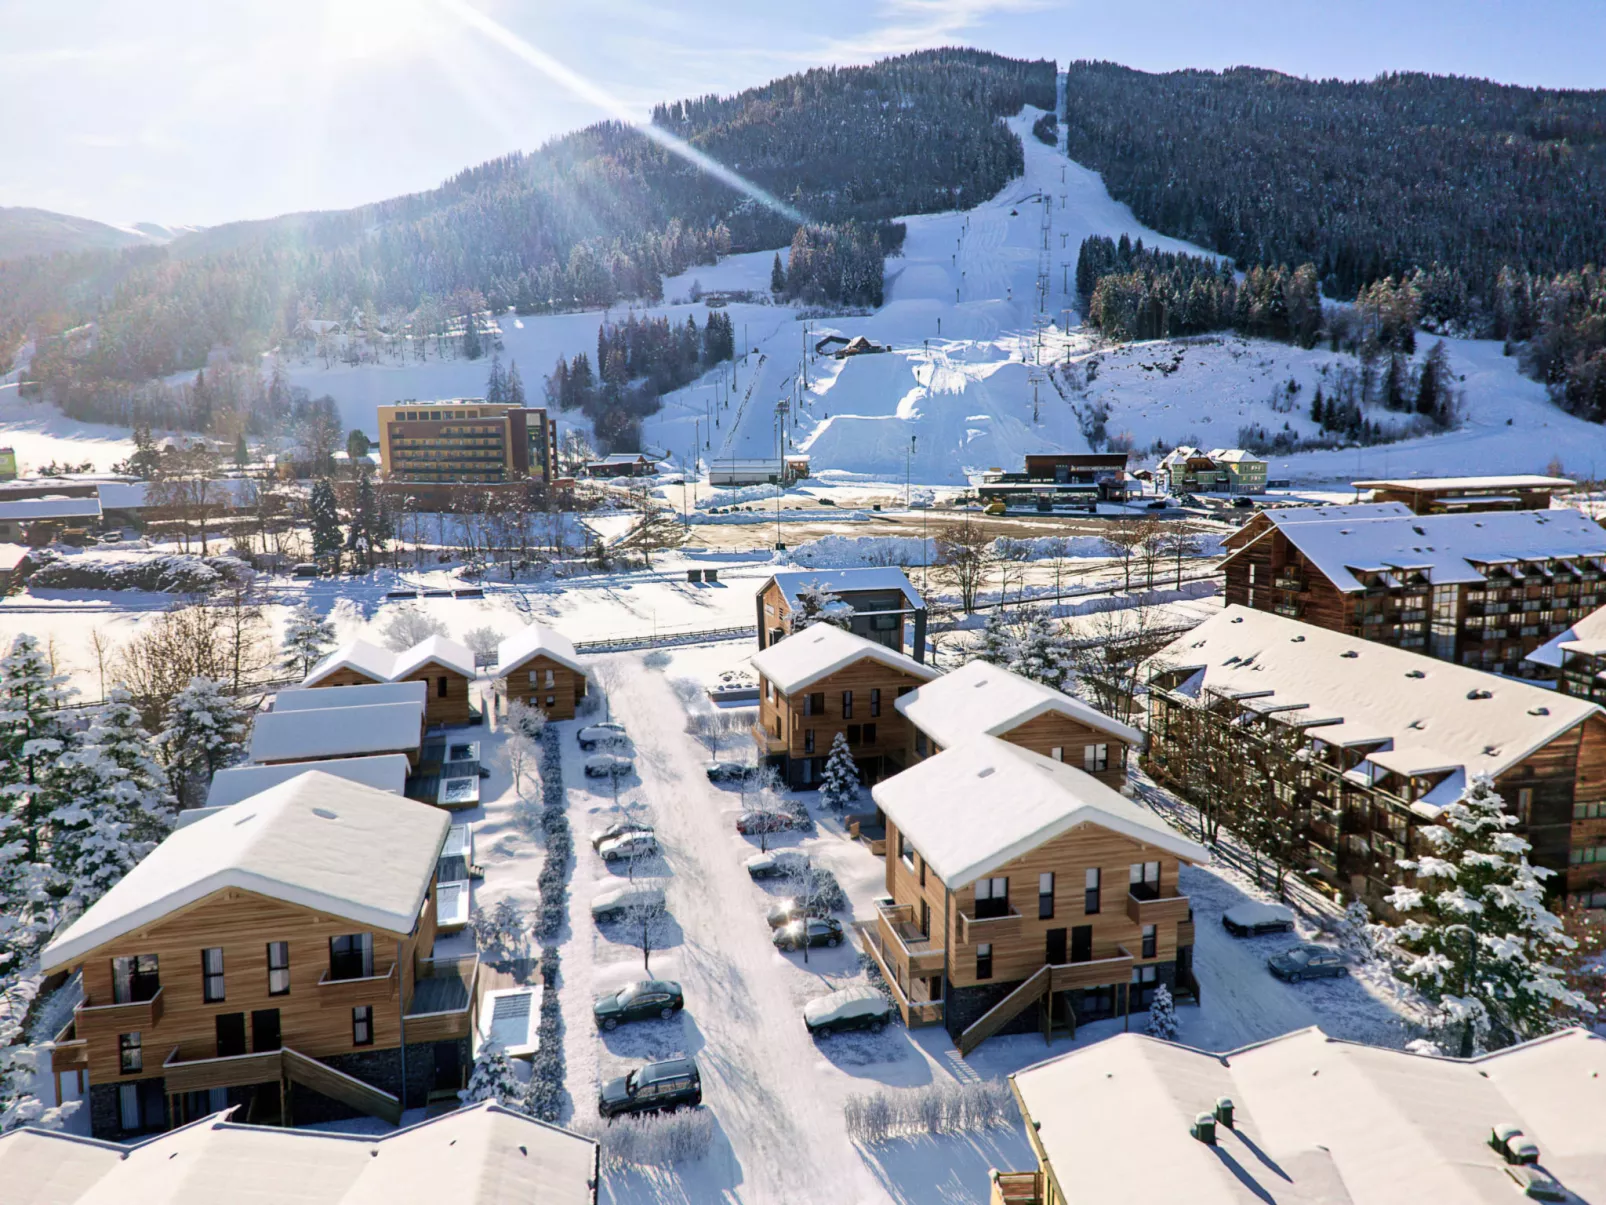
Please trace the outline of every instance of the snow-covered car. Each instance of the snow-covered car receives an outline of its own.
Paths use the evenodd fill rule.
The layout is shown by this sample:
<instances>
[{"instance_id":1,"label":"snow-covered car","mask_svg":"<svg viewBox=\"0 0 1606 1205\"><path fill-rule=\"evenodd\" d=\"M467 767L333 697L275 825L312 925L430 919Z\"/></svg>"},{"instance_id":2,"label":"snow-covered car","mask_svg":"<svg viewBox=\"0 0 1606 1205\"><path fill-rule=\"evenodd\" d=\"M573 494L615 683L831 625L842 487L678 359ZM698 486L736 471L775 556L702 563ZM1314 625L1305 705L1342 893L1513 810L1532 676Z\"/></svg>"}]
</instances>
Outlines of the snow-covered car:
<instances>
[{"instance_id":1,"label":"snow-covered car","mask_svg":"<svg viewBox=\"0 0 1606 1205\"><path fill-rule=\"evenodd\" d=\"M623 723L606 721L578 730L577 740L582 750L591 751L601 746L623 745L628 739Z\"/></svg>"},{"instance_id":2,"label":"snow-covered car","mask_svg":"<svg viewBox=\"0 0 1606 1205\"><path fill-rule=\"evenodd\" d=\"M759 774L759 768L756 764L732 760L716 760L705 763L705 774L709 781L717 783L722 782L744 782Z\"/></svg>"},{"instance_id":3,"label":"snow-covered car","mask_svg":"<svg viewBox=\"0 0 1606 1205\"><path fill-rule=\"evenodd\" d=\"M649 1064L629 1072L626 1076L603 1082L599 1088L598 1110L603 1117L609 1119L623 1114L672 1111L681 1107L697 1107L702 1099L699 1070L695 1058L677 1058Z\"/></svg>"},{"instance_id":4,"label":"snow-covered car","mask_svg":"<svg viewBox=\"0 0 1606 1205\"><path fill-rule=\"evenodd\" d=\"M766 918L772 930L790 924L801 919L805 914L806 909L798 899L788 897L777 901L767 911ZM808 913L817 918L828 917L832 910L821 901L816 900L807 909Z\"/></svg>"},{"instance_id":5,"label":"snow-covered car","mask_svg":"<svg viewBox=\"0 0 1606 1205\"><path fill-rule=\"evenodd\" d=\"M599 893L592 899L591 912L594 920L600 922L616 920L623 916L627 910L640 906L664 906L665 894L661 885L647 882L631 882Z\"/></svg>"},{"instance_id":6,"label":"snow-covered car","mask_svg":"<svg viewBox=\"0 0 1606 1205\"><path fill-rule=\"evenodd\" d=\"M746 860L745 866L751 878L756 880L786 876L806 865L806 857L797 851L785 850L758 854Z\"/></svg>"},{"instance_id":7,"label":"snow-covered car","mask_svg":"<svg viewBox=\"0 0 1606 1205\"><path fill-rule=\"evenodd\" d=\"M670 1020L685 1006L681 985L673 981L641 980L632 983L619 990L598 997L594 1000L593 1011L594 1019L599 1029L612 1030L625 1022L657 1018Z\"/></svg>"},{"instance_id":8,"label":"snow-covered car","mask_svg":"<svg viewBox=\"0 0 1606 1205\"><path fill-rule=\"evenodd\" d=\"M816 1036L857 1029L867 1029L877 1034L888 1024L895 1010L891 1002L877 990L865 984L836 991L810 1001L803 1008L804 1025L812 1035Z\"/></svg>"},{"instance_id":9,"label":"snow-covered car","mask_svg":"<svg viewBox=\"0 0 1606 1205\"><path fill-rule=\"evenodd\" d=\"M772 936L773 945L782 950L796 950L805 945L835 947L840 945L843 939L843 928L840 921L829 917L820 917L794 921L775 930Z\"/></svg>"},{"instance_id":10,"label":"snow-covered car","mask_svg":"<svg viewBox=\"0 0 1606 1205\"><path fill-rule=\"evenodd\" d=\"M1311 978L1348 976L1349 970L1341 954L1336 949L1312 944L1302 944L1267 958L1267 967L1276 978L1292 983Z\"/></svg>"},{"instance_id":11,"label":"snow-covered car","mask_svg":"<svg viewBox=\"0 0 1606 1205\"><path fill-rule=\"evenodd\" d=\"M634 833L654 834L654 830L651 826L633 821L617 821L599 830L593 831L590 838L593 849L599 849L606 842Z\"/></svg>"},{"instance_id":12,"label":"snow-covered car","mask_svg":"<svg viewBox=\"0 0 1606 1205\"><path fill-rule=\"evenodd\" d=\"M1223 914L1222 923L1225 929L1235 937L1247 937L1280 932L1292 932L1294 928L1294 914L1290 909L1282 905L1250 901L1233 906Z\"/></svg>"},{"instance_id":13,"label":"snow-covered car","mask_svg":"<svg viewBox=\"0 0 1606 1205\"><path fill-rule=\"evenodd\" d=\"M608 754L599 754L586 759L584 766L584 772L587 777L605 778L610 777L624 777L633 772L633 760L627 757Z\"/></svg>"},{"instance_id":14,"label":"snow-covered car","mask_svg":"<svg viewBox=\"0 0 1606 1205\"><path fill-rule=\"evenodd\" d=\"M597 849L604 862L654 855L658 852L659 846L653 833L639 833L626 834L605 842Z\"/></svg>"},{"instance_id":15,"label":"snow-covered car","mask_svg":"<svg viewBox=\"0 0 1606 1205\"><path fill-rule=\"evenodd\" d=\"M742 813L736 820L736 830L743 835L762 833L771 833L788 830L792 827L791 818L784 813L764 811L750 810Z\"/></svg>"}]
</instances>

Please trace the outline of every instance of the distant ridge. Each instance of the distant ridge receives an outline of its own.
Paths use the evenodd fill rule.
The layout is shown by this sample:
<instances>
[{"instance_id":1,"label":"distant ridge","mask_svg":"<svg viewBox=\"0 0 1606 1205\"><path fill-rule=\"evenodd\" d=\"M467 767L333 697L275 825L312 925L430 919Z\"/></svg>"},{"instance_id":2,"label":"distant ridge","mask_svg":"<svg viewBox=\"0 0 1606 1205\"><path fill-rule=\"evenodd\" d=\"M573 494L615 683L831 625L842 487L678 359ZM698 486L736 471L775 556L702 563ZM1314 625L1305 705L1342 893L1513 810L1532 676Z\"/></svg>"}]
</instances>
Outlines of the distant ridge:
<instances>
[{"instance_id":1,"label":"distant ridge","mask_svg":"<svg viewBox=\"0 0 1606 1205\"><path fill-rule=\"evenodd\" d=\"M0 261L35 255L100 250L115 250L134 246L164 244L195 229L191 227L172 227L146 222L123 228L88 219L31 207L0 207Z\"/></svg>"}]
</instances>

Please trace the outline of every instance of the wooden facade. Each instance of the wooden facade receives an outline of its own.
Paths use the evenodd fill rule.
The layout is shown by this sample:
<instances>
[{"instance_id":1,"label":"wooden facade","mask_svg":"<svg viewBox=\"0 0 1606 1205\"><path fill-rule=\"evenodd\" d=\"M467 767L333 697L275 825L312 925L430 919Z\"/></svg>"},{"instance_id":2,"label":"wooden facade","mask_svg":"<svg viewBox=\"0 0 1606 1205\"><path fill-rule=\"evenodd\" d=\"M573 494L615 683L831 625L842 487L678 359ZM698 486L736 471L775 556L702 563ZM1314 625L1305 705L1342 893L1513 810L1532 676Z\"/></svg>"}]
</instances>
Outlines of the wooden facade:
<instances>
[{"instance_id":1,"label":"wooden facade","mask_svg":"<svg viewBox=\"0 0 1606 1205\"><path fill-rule=\"evenodd\" d=\"M584 674L541 653L511 668L503 678L498 679L497 689L508 703L516 701L541 709L552 721L573 719L579 705L586 695L588 677Z\"/></svg>"},{"instance_id":2,"label":"wooden facade","mask_svg":"<svg viewBox=\"0 0 1606 1205\"><path fill-rule=\"evenodd\" d=\"M1416 514L1467 513L1503 510L1545 510L1551 507L1552 497L1577 487L1571 479L1548 477L1472 477L1455 479L1399 480L1369 480L1352 482L1357 491L1370 490L1372 502L1401 502Z\"/></svg>"},{"instance_id":3,"label":"wooden facade","mask_svg":"<svg viewBox=\"0 0 1606 1205\"><path fill-rule=\"evenodd\" d=\"M1118 790L1126 784L1129 746L1118 738L1058 712L1050 711L996 734L1001 739L1044 756L1081 768L1102 783ZM941 752L942 746L911 724L912 734L908 755L910 764Z\"/></svg>"},{"instance_id":4,"label":"wooden facade","mask_svg":"<svg viewBox=\"0 0 1606 1205\"><path fill-rule=\"evenodd\" d=\"M425 726L463 726L476 722L479 717L472 707L471 694L472 679L465 675L461 671L436 660L430 660L394 681L421 681L426 683L428 691L425 702Z\"/></svg>"},{"instance_id":5,"label":"wooden facade","mask_svg":"<svg viewBox=\"0 0 1606 1205\"><path fill-rule=\"evenodd\" d=\"M898 589L857 590L848 588L835 588L834 595L855 609L847 629L852 633L924 662L927 609L913 606L906 595ZM759 650L767 648L792 634L794 618L784 590L772 578L755 598ZM911 628L907 647L905 637L906 620Z\"/></svg>"},{"instance_id":6,"label":"wooden facade","mask_svg":"<svg viewBox=\"0 0 1606 1205\"><path fill-rule=\"evenodd\" d=\"M349 666L342 666L315 682L305 683L306 688L313 689L327 687L382 684L388 682L388 678L368 674Z\"/></svg>"},{"instance_id":7,"label":"wooden facade","mask_svg":"<svg viewBox=\"0 0 1606 1205\"><path fill-rule=\"evenodd\" d=\"M772 764L776 764L792 787L809 787L818 783L836 734L844 733L863 781L870 783L903 769L913 742L912 727L893 705L896 698L927 680L866 655L789 696L779 691L763 674L759 675L759 724L761 744Z\"/></svg>"}]
</instances>

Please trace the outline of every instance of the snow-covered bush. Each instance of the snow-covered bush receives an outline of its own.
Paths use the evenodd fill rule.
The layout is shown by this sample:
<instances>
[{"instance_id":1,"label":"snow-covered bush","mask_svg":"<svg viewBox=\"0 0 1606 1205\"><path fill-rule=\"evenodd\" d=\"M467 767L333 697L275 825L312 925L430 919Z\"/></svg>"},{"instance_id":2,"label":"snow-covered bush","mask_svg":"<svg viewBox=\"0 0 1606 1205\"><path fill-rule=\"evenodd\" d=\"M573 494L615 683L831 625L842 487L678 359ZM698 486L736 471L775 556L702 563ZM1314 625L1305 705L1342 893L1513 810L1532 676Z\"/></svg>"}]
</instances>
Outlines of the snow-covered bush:
<instances>
[{"instance_id":1,"label":"snow-covered bush","mask_svg":"<svg viewBox=\"0 0 1606 1205\"><path fill-rule=\"evenodd\" d=\"M491 909L478 909L472 921L472 925L477 947L483 956L498 952L508 958L522 958L528 953L528 917L511 898L503 898Z\"/></svg>"},{"instance_id":2,"label":"snow-covered bush","mask_svg":"<svg viewBox=\"0 0 1606 1205\"><path fill-rule=\"evenodd\" d=\"M672 661L672 654L663 650L654 650L646 654L643 659L644 666L650 669L661 670L667 667Z\"/></svg>"},{"instance_id":3,"label":"snow-covered bush","mask_svg":"<svg viewBox=\"0 0 1606 1205\"><path fill-rule=\"evenodd\" d=\"M243 562L231 557L204 557L173 554L132 559L110 559L91 557L58 558L38 569L29 580L31 589L79 589L105 591L139 591L190 594L204 594L225 585L249 582L255 573Z\"/></svg>"},{"instance_id":4,"label":"snow-covered bush","mask_svg":"<svg viewBox=\"0 0 1606 1205\"><path fill-rule=\"evenodd\" d=\"M1148 1022L1146 1031L1149 1036L1170 1041L1176 1040L1178 1033L1178 1025L1172 996L1168 988L1162 983L1156 990L1150 1005Z\"/></svg>"},{"instance_id":5,"label":"snow-covered bush","mask_svg":"<svg viewBox=\"0 0 1606 1205\"><path fill-rule=\"evenodd\" d=\"M1338 935L1341 945L1359 961L1370 961L1377 955L1370 912L1362 899L1355 899L1347 906L1338 926Z\"/></svg>"},{"instance_id":6,"label":"snow-covered bush","mask_svg":"<svg viewBox=\"0 0 1606 1205\"><path fill-rule=\"evenodd\" d=\"M708 1109L697 1108L668 1115L622 1117L610 1122L594 1122L585 1130L600 1143L602 1164L605 1171L616 1171L628 1167L666 1168L703 1158L711 1149L715 1133L714 1117Z\"/></svg>"},{"instance_id":7,"label":"snow-covered bush","mask_svg":"<svg viewBox=\"0 0 1606 1205\"><path fill-rule=\"evenodd\" d=\"M443 622L412 605L404 605L395 609L381 627L380 634L386 647L397 652L404 651L433 636L447 637L448 631Z\"/></svg>"},{"instance_id":8,"label":"snow-covered bush","mask_svg":"<svg viewBox=\"0 0 1606 1205\"><path fill-rule=\"evenodd\" d=\"M556 1122L561 1115L564 1097L565 1060L563 1051L561 1010L557 988L560 960L557 946L543 947L540 962L542 988L539 1020L537 1030L537 1048L532 1058L530 1080L524 1097L524 1111L543 1121Z\"/></svg>"},{"instance_id":9,"label":"snow-covered bush","mask_svg":"<svg viewBox=\"0 0 1606 1205\"><path fill-rule=\"evenodd\" d=\"M504 1048L497 1042L486 1042L481 1048L475 1062L468 1086L459 1092L459 1098L468 1104L488 1100L513 1109L522 1109L526 1088L519 1083Z\"/></svg>"},{"instance_id":10,"label":"snow-covered bush","mask_svg":"<svg viewBox=\"0 0 1606 1205\"><path fill-rule=\"evenodd\" d=\"M914 1137L937 1134L974 1132L988 1128L1020 1124L1020 1114L1005 1080L983 1080L974 1082L933 1084L911 1089L883 1089L849 1096L844 1106L844 1118L850 1139L863 1143L879 1143L895 1137Z\"/></svg>"}]
</instances>

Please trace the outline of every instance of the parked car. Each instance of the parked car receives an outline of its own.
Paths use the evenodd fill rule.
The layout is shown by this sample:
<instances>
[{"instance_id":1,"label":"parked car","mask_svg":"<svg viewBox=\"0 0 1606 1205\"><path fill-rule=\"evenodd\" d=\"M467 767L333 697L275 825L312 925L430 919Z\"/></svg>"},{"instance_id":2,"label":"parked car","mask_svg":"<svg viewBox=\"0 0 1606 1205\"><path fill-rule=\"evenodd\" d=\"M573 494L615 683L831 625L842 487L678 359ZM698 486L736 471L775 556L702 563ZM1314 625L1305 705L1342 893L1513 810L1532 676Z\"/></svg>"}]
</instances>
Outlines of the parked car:
<instances>
[{"instance_id":1,"label":"parked car","mask_svg":"<svg viewBox=\"0 0 1606 1205\"><path fill-rule=\"evenodd\" d=\"M584 764L584 772L587 777L623 777L633 772L633 762L631 758L608 754L600 754L588 758Z\"/></svg>"},{"instance_id":2,"label":"parked car","mask_svg":"<svg viewBox=\"0 0 1606 1205\"><path fill-rule=\"evenodd\" d=\"M698 1106L702 1099L699 1069L694 1058L677 1058L644 1065L619 1078L603 1083L599 1091L598 1108L601 1115L608 1119L627 1114L648 1113Z\"/></svg>"},{"instance_id":3,"label":"parked car","mask_svg":"<svg viewBox=\"0 0 1606 1205\"><path fill-rule=\"evenodd\" d=\"M866 985L839 990L810 1001L804 1006L803 1017L806 1028L815 1037L849 1030L866 1029L877 1034L887 1025L895 1010L891 1002L877 990Z\"/></svg>"},{"instance_id":4,"label":"parked car","mask_svg":"<svg viewBox=\"0 0 1606 1205\"><path fill-rule=\"evenodd\" d=\"M654 834L654 830L650 825L632 821L617 821L602 829L594 831L591 835L591 843L594 849L599 849L606 842L634 833Z\"/></svg>"},{"instance_id":5,"label":"parked car","mask_svg":"<svg viewBox=\"0 0 1606 1205\"><path fill-rule=\"evenodd\" d=\"M803 918L805 914L805 906L796 898L785 898L778 901L767 910L766 918L772 930L791 924ZM822 902L816 900L807 910L809 915L818 918L831 916L831 909Z\"/></svg>"},{"instance_id":6,"label":"parked car","mask_svg":"<svg viewBox=\"0 0 1606 1205\"><path fill-rule=\"evenodd\" d=\"M599 893L592 899L591 912L595 922L604 922L616 920L623 916L628 909L638 906L662 906L666 899L662 885L648 882L630 882Z\"/></svg>"},{"instance_id":7,"label":"parked car","mask_svg":"<svg viewBox=\"0 0 1606 1205\"><path fill-rule=\"evenodd\" d=\"M1267 961L1268 968L1275 977L1295 984L1303 979L1325 977L1345 977L1349 974L1348 968L1339 952L1331 948L1317 945L1302 944L1272 956Z\"/></svg>"},{"instance_id":8,"label":"parked car","mask_svg":"<svg viewBox=\"0 0 1606 1205\"><path fill-rule=\"evenodd\" d=\"M705 763L705 772L709 781L717 783L724 782L743 782L755 777L761 769L755 764L731 760L716 760Z\"/></svg>"},{"instance_id":9,"label":"parked car","mask_svg":"<svg viewBox=\"0 0 1606 1205\"><path fill-rule=\"evenodd\" d=\"M1294 916L1291 910L1284 906L1250 901L1236 905L1223 914L1222 923L1229 933L1236 937L1247 937L1279 932L1292 932L1294 928Z\"/></svg>"},{"instance_id":10,"label":"parked car","mask_svg":"<svg viewBox=\"0 0 1606 1205\"><path fill-rule=\"evenodd\" d=\"M1234 498L1231 505L1236 509L1247 509L1256 506L1252 498L1242 496Z\"/></svg>"},{"instance_id":11,"label":"parked car","mask_svg":"<svg viewBox=\"0 0 1606 1205\"><path fill-rule=\"evenodd\" d=\"M746 860L745 865L750 877L756 880L785 876L806 865L806 857L793 849L758 854Z\"/></svg>"},{"instance_id":12,"label":"parked car","mask_svg":"<svg viewBox=\"0 0 1606 1205\"><path fill-rule=\"evenodd\" d=\"M839 920L829 917L816 917L805 920L796 920L775 930L772 936L773 943L779 948L785 950L797 950L806 944L811 947L822 946L835 947L840 945L843 939L843 928Z\"/></svg>"},{"instance_id":13,"label":"parked car","mask_svg":"<svg viewBox=\"0 0 1606 1205\"><path fill-rule=\"evenodd\" d=\"M1164 509L1168 508L1169 503L1161 499L1157 499L1147 503L1146 508L1151 510Z\"/></svg>"},{"instance_id":14,"label":"parked car","mask_svg":"<svg viewBox=\"0 0 1606 1205\"><path fill-rule=\"evenodd\" d=\"M292 568L292 577L299 579L318 578L321 574L320 567L314 563L297 563Z\"/></svg>"},{"instance_id":15,"label":"parked car","mask_svg":"<svg viewBox=\"0 0 1606 1205\"><path fill-rule=\"evenodd\" d=\"M670 1020L685 1006L680 984L671 981L641 980L632 983L617 991L596 997L593 1007L594 1019L599 1029L612 1030L622 1023L657 1018Z\"/></svg>"},{"instance_id":16,"label":"parked car","mask_svg":"<svg viewBox=\"0 0 1606 1205\"><path fill-rule=\"evenodd\" d=\"M603 745L616 745L625 743L628 739L624 726L618 722L606 721L578 730L577 741L582 749L589 752Z\"/></svg>"},{"instance_id":17,"label":"parked car","mask_svg":"<svg viewBox=\"0 0 1606 1205\"><path fill-rule=\"evenodd\" d=\"M739 833L746 835L784 831L792 827L791 818L783 813L751 810L741 813L736 822L736 828Z\"/></svg>"},{"instance_id":18,"label":"parked car","mask_svg":"<svg viewBox=\"0 0 1606 1205\"><path fill-rule=\"evenodd\" d=\"M637 832L626 834L605 842L599 847L598 852L605 862L653 855L658 852L659 847L654 834Z\"/></svg>"}]
</instances>

